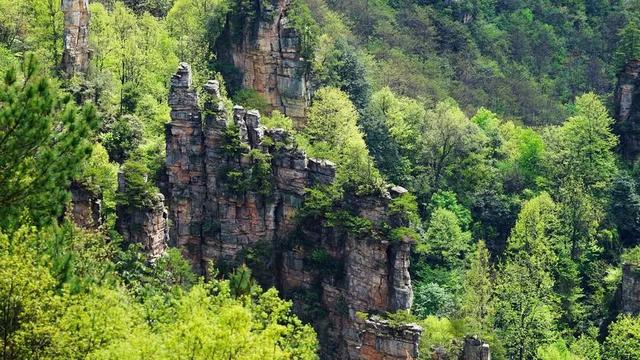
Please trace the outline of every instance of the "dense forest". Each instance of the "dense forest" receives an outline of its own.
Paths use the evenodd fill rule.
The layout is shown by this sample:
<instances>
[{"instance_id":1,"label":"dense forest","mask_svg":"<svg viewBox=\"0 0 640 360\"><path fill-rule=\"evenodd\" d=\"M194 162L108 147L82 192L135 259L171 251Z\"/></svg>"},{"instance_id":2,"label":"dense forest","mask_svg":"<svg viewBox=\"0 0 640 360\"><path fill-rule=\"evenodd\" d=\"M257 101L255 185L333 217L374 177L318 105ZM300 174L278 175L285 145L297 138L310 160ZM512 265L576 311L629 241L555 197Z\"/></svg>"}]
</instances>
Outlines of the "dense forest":
<instances>
[{"instance_id":1,"label":"dense forest","mask_svg":"<svg viewBox=\"0 0 640 360\"><path fill-rule=\"evenodd\" d=\"M0 359L470 359L466 341L472 337L490 348L492 359L589 360L640 360L640 267L640 162L640 30L640 0L62 0L0 0ZM416 329L415 353L375 358L365 344L373 322L379 329ZM379 272L385 276L384 304L358 298L362 280ZM257 78L275 65L278 72L264 83ZM298 173L306 176L298 190ZM236 227L224 227L232 216Z\"/></svg>"}]
</instances>

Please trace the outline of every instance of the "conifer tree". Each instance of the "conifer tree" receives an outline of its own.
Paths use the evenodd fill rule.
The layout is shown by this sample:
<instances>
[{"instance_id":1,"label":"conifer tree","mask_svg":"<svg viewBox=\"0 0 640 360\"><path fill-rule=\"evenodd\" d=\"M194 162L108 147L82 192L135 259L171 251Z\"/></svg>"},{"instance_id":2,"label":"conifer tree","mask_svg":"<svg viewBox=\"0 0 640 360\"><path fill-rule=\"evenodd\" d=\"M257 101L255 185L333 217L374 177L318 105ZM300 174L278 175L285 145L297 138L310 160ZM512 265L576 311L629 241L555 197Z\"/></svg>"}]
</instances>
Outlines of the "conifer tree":
<instances>
[{"instance_id":1,"label":"conifer tree","mask_svg":"<svg viewBox=\"0 0 640 360\"><path fill-rule=\"evenodd\" d=\"M91 147L90 135L98 123L93 107L87 106L80 111L71 103L71 98L60 91L47 79L40 74L37 61L30 55L24 63L20 74L14 69L7 71L0 85L0 190L0 226L7 226L23 215L29 216L36 222L46 222L59 214L64 205L67 194L66 188L73 176L77 174L82 163L90 155Z\"/></svg>"}]
</instances>

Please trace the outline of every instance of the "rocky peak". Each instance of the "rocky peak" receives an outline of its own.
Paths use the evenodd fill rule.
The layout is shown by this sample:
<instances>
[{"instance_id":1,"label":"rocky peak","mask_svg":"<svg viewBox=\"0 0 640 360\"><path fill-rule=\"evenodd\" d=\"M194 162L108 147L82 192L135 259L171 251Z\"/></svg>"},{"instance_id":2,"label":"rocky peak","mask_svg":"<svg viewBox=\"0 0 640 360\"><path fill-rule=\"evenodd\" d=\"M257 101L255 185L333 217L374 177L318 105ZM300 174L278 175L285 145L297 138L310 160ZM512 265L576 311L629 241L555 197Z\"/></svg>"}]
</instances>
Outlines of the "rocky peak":
<instances>
[{"instance_id":1,"label":"rocky peak","mask_svg":"<svg viewBox=\"0 0 640 360\"><path fill-rule=\"evenodd\" d=\"M628 160L635 160L640 152L640 60L632 60L626 64L618 76L618 82L615 94L615 117L616 121L615 128L616 132L620 135L620 146L623 154Z\"/></svg>"},{"instance_id":2,"label":"rocky peak","mask_svg":"<svg viewBox=\"0 0 640 360\"><path fill-rule=\"evenodd\" d=\"M350 231L323 218L303 225L298 221L297 214L304 203L308 187L334 182L336 174L335 165L327 160L309 158L295 143L291 135L282 129L268 129L261 125L259 112L235 106L229 115L220 99L219 86L214 80L204 86L204 110L198 107L198 93L192 88L189 65L181 64L173 79L169 99L172 120L166 127L167 156L166 160L169 188L169 216L173 225L171 230L172 238L198 271L204 273L211 260L224 271L245 262L254 270L254 274L263 285L277 285L285 296L293 299L295 308L302 317L313 323L320 336L322 358L367 359L361 353L363 324L356 313L382 313L410 308L413 298L409 271L410 240L394 240ZM384 224L391 223L387 210L393 198L407 191L401 188L395 188L386 195L350 199L349 208L354 208L360 221L382 228ZM375 342L377 337L394 346L417 354L417 335L415 331L392 344L396 332L376 332L364 337ZM379 351L381 357L390 349L372 347L368 351Z\"/></svg>"},{"instance_id":3,"label":"rocky peak","mask_svg":"<svg viewBox=\"0 0 640 360\"><path fill-rule=\"evenodd\" d=\"M61 7L64 17L64 31L63 35L64 49L62 63L62 68L65 74L69 77L79 73L86 73L89 63L89 37L88 32L90 17L88 6L88 0L62 0Z\"/></svg>"}]
</instances>

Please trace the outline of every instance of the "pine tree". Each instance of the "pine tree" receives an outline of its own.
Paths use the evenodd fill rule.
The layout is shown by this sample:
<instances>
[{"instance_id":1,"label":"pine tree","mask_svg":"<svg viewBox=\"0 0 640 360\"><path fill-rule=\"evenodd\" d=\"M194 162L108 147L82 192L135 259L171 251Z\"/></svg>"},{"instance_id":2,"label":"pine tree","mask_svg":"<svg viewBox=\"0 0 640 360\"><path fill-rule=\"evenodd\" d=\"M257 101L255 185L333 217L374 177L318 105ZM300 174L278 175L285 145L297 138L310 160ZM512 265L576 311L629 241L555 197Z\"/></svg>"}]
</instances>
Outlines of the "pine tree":
<instances>
[{"instance_id":1,"label":"pine tree","mask_svg":"<svg viewBox=\"0 0 640 360\"><path fill-rule=\"evenodd\" d=\"M72 103L69 96L62 93L47 79L40 74L37 62L33 56L29 56L24 63L22 72L19 76L15 69L7 71L0 85L0 189L0 226L11 226L21 216L30 216L32 220L41 223L46 222L59 215L67 196L66 188L73 176L77 174L82 163L90 155L91 147L90 137L92 130L96 128L98 123L94 109L89 105L78 111Z\"/></svg>"}]
</instances>

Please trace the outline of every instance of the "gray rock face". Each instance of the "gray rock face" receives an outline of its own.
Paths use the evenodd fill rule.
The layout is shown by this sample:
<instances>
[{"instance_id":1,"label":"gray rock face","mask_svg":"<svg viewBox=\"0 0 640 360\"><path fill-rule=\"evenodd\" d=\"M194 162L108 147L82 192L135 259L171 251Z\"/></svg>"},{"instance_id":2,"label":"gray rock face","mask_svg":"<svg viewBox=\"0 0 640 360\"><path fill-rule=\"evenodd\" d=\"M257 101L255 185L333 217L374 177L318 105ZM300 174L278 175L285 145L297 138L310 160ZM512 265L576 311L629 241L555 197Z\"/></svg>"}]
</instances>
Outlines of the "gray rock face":
<instances>
[{"instance_id":1,"label":"gray rock face","mask_svg":"<svg viewBox=\"0 0 640 360\"><path fill-rule=\"evenodd\" d=\"M621 299L622 305L622 311L631 314L640 314L640 267L629 263L623 264L622 287L622 295Z\"/></svg>"},{"instance_id":2,"label":"gray rock face","mask_svg":"<svg viewBox=\"0 0 640 360\"><path fill-rule=\"evenodd\" d=\"M169 104L171 108L171 123L166 126L166 163L170 196L168 200L170 207L170 212L169 216L173 223L170 232L170 238L173 244L183 249L183 254L190 260L197 271L202 271L202 258L201 247L204 204L206 193L205 185L204 152L203 135L200 110L198 104L198 94L191 88L191 67L183 62L179 67L177 73L172 77L169 98Z\"/></svg>"},{"instance_id":3,"label":"gray rock face","mask_svg":"<svg viewBox=\"0 0 640 360\"><path fill-rule=\"evenodd\" d=\"M142 244L143 250L152 260L161 256L166 250L169 237L167 219L168 221L168 213L164 204L164 196L158 192L155 196L151 205L143 208L127 206L117 206L116 211L117 215L116 226L118 233L122 235L125 242L129 244L137 243ZM126 182L122 173L118 173L119 192L126 192Z\"/></svg>"},{"instance_id":4,"label":"gray rock face","mask_svg":"<svg viewBox=\"0 0 640 360\"><path fill-rule=\"evenodd\" d=\"M618 83L615 94L615 116L616 120L615 129L620 136L620 145L623 155L630 160L635 160L640 153L640 60L634 60L629 62L619 74Z\"/></svg>"},{"instance_id":5,"label":"gray rock face","mask_svg":"<svg viewBox=\"0 0 640 360\"><path fill-rule=\"evenodd\" d=\"M189 66L183 63L173 78L170 99L172 121L167 126L167 168L172 239L199 272L205 273L207 263L213 261L221 268L237 266L245 262L254 269L254 275L264 284L278 286L286 297L293 299L295 308L302 317L321 313L325 315L308 317L321 335L322 357L328 359L366 359L360 355L362 322L357 319L356 312L386 312L410 308L413 297L408 269L410 240L393 241L368 234L350 233L324 219L305 224L299 223L296 212L304 204L307 189L317 184L328 184L335 180L336 166L329 161L309 158L295 144L291 135L281 129L266 129L260 124L260 113L237 106L228 114L219 96L217 83L210 81L204 88L204 107L202 111L198 107L198 96L191 86ZM386 214L393 196L352 198L345 207L356 209L360 218L366 219L380 229L392 220Z\"/></svg>"},{"instance_id":6,"label":"gray rock face","mask_svg":"<svg viewBox=\"0 0 640 360\"><path fill-rule=\"evenodd\" d=\"M84 73L88 70L90 52L89 47L89 37L88 32L90 17L88 6L88 0L62 0L61 7L64 17L64 31L63 36L64 48L62 64L62 69L68 77L79 73Z\"/></svg>"},{"instance_id":7,"label":"gray rock face","mask_svg":"<svg viewBox=\"0 0 640 360\"><path fill-rule=\"evenodd\" d=\"M404 325L397 327L390 326L388 322L373 320L366 320L361 333L362 341L362 345L358 355L360 359L372 359L397 360L418 359L418 348L417 346L422 330L419 326L411 324Z\"/></svg>"},{"instance_id":8,"label":"gray rock face","mask_svg":"<svg viewBox=\"0 0 640 360\"><path fill-rule=\"evenodd\" d=\"M219 60L233 66L240 74L240 87L255 90L267 100L272 110L277 109L291 118L298 124L302 124L306 118L306 112L310 102L310 94L309 83L307 79L307 65L300 53L300 37L290 25L286 15L290 0L255 2L253 11L258 15L258 19L253 23L243 22L237 25L228 20L222 38L218 40L217 52L219 56Z\"/></svg>"},{"instance_id":9,"label":"gray rock face","mask_svg":"<svg viewBox=\"0 0 640 360\"><path fill-rule=\"evenodd\" d=\"M96 194L88 189L86 186L74 181L71 185L70 190L72 198L71 201L71 217L74 223L78 226L85 229L98 229L102 223L101 212L101 204L102 198L101 194Z\"/></svg>"},{"instance_id":10,"label":"gray rock face","mask_svg":"<svg viewBox=\"0 0 640 360\"><path fill-rule=\"evenodd\" d=\"M472 337L467 337L464 342L463 355L463 360L491 360L490 349L489 344L486 343L476 338Z\"/></svg>"}]
</instances>

